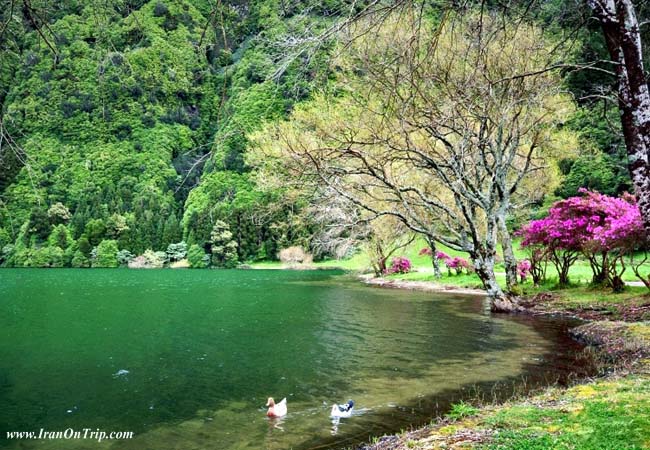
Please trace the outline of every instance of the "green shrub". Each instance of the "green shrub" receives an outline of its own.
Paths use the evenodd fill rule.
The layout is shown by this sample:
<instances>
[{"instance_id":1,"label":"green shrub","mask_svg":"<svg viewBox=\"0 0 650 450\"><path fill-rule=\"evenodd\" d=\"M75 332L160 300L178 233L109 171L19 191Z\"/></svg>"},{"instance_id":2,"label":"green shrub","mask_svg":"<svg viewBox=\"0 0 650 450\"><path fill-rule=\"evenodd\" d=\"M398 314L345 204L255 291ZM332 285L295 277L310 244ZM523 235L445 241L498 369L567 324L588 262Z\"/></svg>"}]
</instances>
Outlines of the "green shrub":
<instances>
[{"instance_id":1,"label":"green shrub","mask_svg":"<svg viewBox=\"0 0 650 450\"><path fill-rule=\"evenodd\" d=\"M187 253L187 258L191 268L204 268L208 266L209 257L199 245L193 243L190 247Z\"/></svg>"},{"instance_id":2,"label":"green shrub","mask_svg":"<svg viewBox=\"0 0 650 450\"><path fill-rule=\"evenodd\" d=\"M54 227L48 238L48 244L52 247L56 246L62 249L66 249L70 245L72 241L71 233L65 225L59 224Z\"/></svg>"},{"instance_id":3,"label":"green shrub","mask_svg":"<svg viewBox=\"0 0 650 450\"><path fill-rule=\"evenodd\" d=\"M0 228L0 249L1 249L5 246L12 243L12 242L11 238L9 234L4 228Z\"/></svg>"},{"instance_id":4,"label":"green shrub","mask_svg":"<svg viewBox=\"0 0 650 450\"><path fill-rule=\"evenodd\" d=\"M74 254L72 259L71 262L71 266L75 268L85 268L90 267L90 262L88 258L84 255L84 253L79 250L77 250Z\"/></svg>"},{"instance_id":5,"label":"green shrub","mask_svg":"<svg viewBox=\"0 0 650 450\"><path fill-rule=\"evenodd\" d=\"M32 267L41 267L45 268L50 267L63 267L64 250L59 247L43 247L33 251L33 254L30 265Z\"/></svg>"},{"instance_id":6,"label":"green shrub","mask_svg":"<svg viewBox=\"0 0 650 450\"><path fill-rule=\"evenodd\" d=\"M212 245L211 249L212 255L212 263L215 267L232 268L236 266L238 260L237 249L238 245L237 242L232 239L233 235L228 224L220 220L217 220L212 230L211 237L211 241Z\"/></svg>"},{"instance_id":7,"label":"green shrub","mask_svg":"<svg viewBox=\"0 0 650 450\"><path fill-rule=\"evenodd\" d=\"M185 258L187 254L187 243L183 242L173 244L169 244L167 248L167 258L171 261L177 261L181 260Z\"/></svg>"},{"instance_id":8,"label":"green shrub","mask_svg":"<svg viewBox=\"0 0 650 450\"><path fill-rule=\"evenodd\" d=\"M117 241L113 240L103 240L97 247L96 252L96 256L92 264L93 267L98 267L111 268L118 267L118 258L117 260L118 248Z\"/></svg>"},{"instance_id":9,"label":"green shrub","mask_svg":"<svg viewBox=\"0 0 650 450\"><path fill-rule=\"evenodd\" d=\"M12 264L12 259L15 252L15 246L11 244L8 244L3 246L0 252L0 264L7 266L11 266Z\"/></svg>"},{"instance_id":10,"label":"green shrub","mask_svg":"<svg viewBox=\"0 0 650 450\"><path fill-rule=\"evenodd\" d=\"M121 266L126 266L128 265L130 261L132 261L135 256L128 250L124 249L118 251L117 256L118 264Z\"/></svg>"}]
</instances>

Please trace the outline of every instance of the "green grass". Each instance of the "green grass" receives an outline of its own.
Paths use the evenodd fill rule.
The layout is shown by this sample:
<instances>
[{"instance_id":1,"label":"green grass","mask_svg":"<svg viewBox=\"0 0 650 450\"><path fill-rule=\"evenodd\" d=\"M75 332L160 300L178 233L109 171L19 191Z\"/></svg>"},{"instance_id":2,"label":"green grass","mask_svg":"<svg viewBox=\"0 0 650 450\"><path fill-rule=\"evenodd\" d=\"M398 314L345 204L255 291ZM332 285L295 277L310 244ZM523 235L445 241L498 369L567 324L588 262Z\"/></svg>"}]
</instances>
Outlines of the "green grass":
<instances>
[{"instance_id":1,"label":"green grass","mask_svg":"<svg viewBox=\"0 0 650 450\"><path fill-rule=\"evenodd\" d=\"M644 287L629 287L622 293L612 293L610 289L590 289L592 274L588 261L579 259L570 270L570 276L571 286L566 289L557 289L557 273L552 265L548 264L547 279L544 285L535 287L530 280L520 285L523 294L533 294L548 291L553 291L557 293L559 299L568 307L574 307L595 302L621 302L644 294L648 292ZM405 256L411 261L413 268L412 272L405 274L387 275L387 279L434 282L446 286L455 286L465 288L481 288L482 284L475 274L449 274L443 263L441 266L442 276L439 280L433 276L431 258L426 255L419 255L419 251L427 245L423 239L417 239L410 245L401 251L396 252L395 256ZM364 273L371 272L369 259L364 253L360 252L350 258L342 260L330 260L314 262L313 267L321 269L338 268L353 272ZM287 267L278 261L252 262L251 267L258 269L282 269ZM505 288L505 277L503 263L496 265L496 279ZM452 256L468 257L462 253L442 246L438 249ZM519 248L519 241L514 242L516 256L520 259L526 258L526 253ZM638 281L630 269L623 274L624 281ZM650 273L650 262L645 264L642 273Z\"/></svg>"},{"instance_id":2,"label":"green grass","mask_svg":"<svg viewBox=\"0 0 650 450\"><path fill-rule=\"evenodd\" d=\"M398 449L409 448L428 450L445 448L464 440L461 448L541 450L552 449L612 450L650 448L650 375L639 374L618 378L612 378L575 386L568 389L553 387L547 388L540 393L524 399L514 400L501 405L487 405L478 408L464 403L454 405L447 421L434 423L416 439L413 435L404 435ZM470 436L483 436L476 441Z\"/></svg>"},{"instance_id":3,"label":"green grass","mask_svg":"<svg viewBox=\"0 0 650 450\"><path fill-rule=\"evenodd\" d=\"M463 401L458 402L460 403L453 404L450 411L446 416L449 419L453 420L457 420L478 414L479 409Z\"/></svg>"},{"instance_id":4,"label":"green grass","mask_svg":"<svg viewBox=\"0 0 650 450\"><path fill-rule=\"evenodd\" d=\"M486 426L500 431L485 448L496 449L508 448L517 449L543 449L554 448L607 449L646 448L650 445L650 380L642 376L632 376L623 379L598 382L574 387L565 391L550 390L544 394L524 403L504 406L487 415L478 426Z\"/></svg>"}]
</instances>

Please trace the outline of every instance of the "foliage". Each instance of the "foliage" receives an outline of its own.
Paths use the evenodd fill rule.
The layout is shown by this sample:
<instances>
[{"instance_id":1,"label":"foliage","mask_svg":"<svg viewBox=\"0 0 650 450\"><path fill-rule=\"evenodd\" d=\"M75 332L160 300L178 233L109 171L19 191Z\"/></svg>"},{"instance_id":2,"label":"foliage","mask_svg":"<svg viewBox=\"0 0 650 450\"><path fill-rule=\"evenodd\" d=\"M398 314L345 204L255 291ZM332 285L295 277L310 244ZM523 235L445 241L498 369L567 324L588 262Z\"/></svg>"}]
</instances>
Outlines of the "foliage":
<instances>
[{"instance_id":1,"label":"foliage","mask_svg":"<svg viewBox=\"0 0 650 450\"><path fill-rule=\"evenodd\" d=\"M151 249L147 249L143 254L132 259L128 264L128 268L139 269L145 269L162 268L167 261L167 257L165 252L155 252Z\"/></svg>"},{"instance_id":2,"label":"foliage","mask_svg":"<svg viewBox=\"0 0 650 450\"><path fill-rule=\"evenodd\" d=\"M409 231L403 223L389 216L385 216L373 220L370 224L370 231L365 243L365 248L370 260L370 264L376 277L379 277L387 274L389 269L388 264L389 259L394 253L410 244L414 240L415 236Z\"/></svg>"},{"instance_id":3,"label":"foliage","mask_svg":"<svg viewBox=\"0 0 650 450\"><path fill-rule=\"evenodd\" d=\"M301 247L295 246L280 250L278 257L282 263L293 265L294 264L310 264L312 261L312 256L308 253Z\"/></svg>"},{"instance_id":4,"label":"foliage","mask_svg":"<svg viewBox=\"0 0 650 450\"><path fill-rule=\"evenodd\" d=\"M550 161L575 150L562 145L570 133L560 127L573 108L572 100L562 94L560 74L547 65L559 43L530 23L515 25L500 20L497 15L453 14L441 25L406 7L404 11L377 23L361 23L352 31L361 37L341 44L347 55L336 60L341 67L330 89L294 109L289 120L266 128L252 137L257 145L259 168L269 177L286 177L287 182L309 183L315 190L331 188L365 210L370 217L390 216L430 240L469 254L476 270L497 307L507 307L509 300L496 281L494 270L498 234L509 234L505 221L506 212L538 201L557 184L558 175ZM384 259L372 248L372 265L379 267Z\"/></svg>"},{"instance_id":5,"label":"foliage","mask_svg":"<svg viewBox=\"0 0 650 450\"><path fill-rule=\"evenodd\" d=\"M30 259L25 264L25 266L36 267L63 267L63 263L64 251L59 247L42 247L34 251Z\"/></svg>"},{"instance_id":6,"label":"foliage","mask_svg":"<svg viewBox=\"0 0 650 450\"><path fill-rule=\"evenodd\" d=\"M524 283L527 279L531 272L532 264L530 260L524 259L525 260L520 260L517 265L517 271L521 282Z\"/></svg>"},{"instance_id":7,"label":"foliage","mask_svg":"<svg viewBox=\"0 0 650 450\"><path fill-rule=\"evenodd\" d=\"M453 268L457 275L461 275L464 269L468 275L472 270L471 263L464 258L456 256L457 257L448 257L444 259L444 263L450 272Z\"/></svg>"},{"instance_id":8,"label":"foliage","mask_svg":"<svg viewBox=\"0 0 650 450\"><path fill-rule=\"evenodd\" d=\"M71 266L75 268L85 268L90 267L90 262L86 255L81 251L77 250L74 254L71 262Z\"/></svg>"},{"instance_id":9,"label":"foliage","mask_svg":"<svg viewBox=\"0 0 650 450\"><path fill-rule=\"evenodd\" d=\"M589 259L592 269L594 283L605 283L617 290L623 287L621 276L625 268L623 264L623 256L634 253L639 247L645 244L645 232L639 210L633 198L629 194L616 198L583 189L580 196L556 202L550 210L546 218L532 221L521 229L519 233L523 236L522 246L544 251L559 273L561 285L565 285L569 282L568 271L581 252Z\"/></svg>"},{"instance_id":10,"label":"foliage","mask_svg":"<svg viewBox=\"0 0 650 450\"><path fill-rule=\"evenodd\" d=\"M209 256L205 252L200 246L196 244L192 244L189 248L187 253L187 257L189 264L191 268L204 268L208 266L209 262Z\"/></svg>"},{"instance_id":11,"label":"foliage","mask_svg":"<svg viewBox=\"0 0 650 450\"><path fill-rule=\"evenodd\" d=\"M117 258L118 264L121 266L128 266L129 262L134 259L135 255L132 254L129 250L123 249L118 251L116 256Z\"/></svg>"},{"instance_id":12,"label":"foliage","mask_svg":"<svg viewBox=\"0 0 650 450\"><path fill-rule=\"evenodd\" d=\"M11 244L8 244L3 246L0 250L0 265L4 265L10 262L11 258L12 258L15 251L15 246Z\"/></svg>"},{"instance_id":13,"label":"foliage","mask_svg":"<svg viewBox=\"0 0 650 450\"><path fill-rule=\"evenodd\" d=\"M67 207L60 202L56 202L48 209L47 214L52 224L56 224L67 223L71 218L70 212Z\"/></svg>"},{"instance_id":14,"label":"foliage","mask_svg":"<svg viewBox=\"0 0 650 450\"><path fill-rule=\"evenodd\" d=\"M238 260L237 251L238 243L232 239L233 235L227 223L217 220L214 226L210 237L212 258L212 265L216 267L225 268L232 268L236 266Z\"/></svg>"},{"instance_id":15,"label":"foliage","mask_svg":"<svg viewBox=\"0 0 650 450\"><path fill-rule=\"evenodd\" d=\"M625 171L621 174L621 164L614 161L613 158L605 154L579 156L574 160L566 160L564 163L566 167L566 176L561 186L556 190L556 194L564 198L579 195L580 188L585 188L603 193L609 195L616 195L629 188L629 177Z\"/></svg>"},{"instance_id":16,"label":"foliage","mask_svg":"<svg viewBox=\"0 0 650 450\"><path fill-rule=\"evenodd\" d=\"M458 420L467 417L475 415L479 412L479 409L461 400L460 402L453 404L449 413L446 414L446 417L452 420Z\"/></svg>"},{"instance_id":17,"label":"foliage","mask_svg":"<svg viewBox=\"0 0 650 450\"><path fill-rule=\"evenodd\" d=\"M61 248L61 249L65 249L72 244L72 239L71 234L68 228L64 224L59 224L53 228L48 239L48 246L57 246Z\"/></svg>"},{"instance_id":18,"label":"foliage","mask_svg":"<svg viewBox=\"0 0 650 450\"><path fill-rule=\"evenodd\" d=\"M270 81L273 64L284 51L279 42L290 41L292 36L324 29L342 9L315 8L305 21L299 10L312 7L311 1L301 0L280 7L274 0L257 0L242 7L235 2L148 0L113 4L61 2L40 11L39 22L47 24L44 35L21 18L19 7L0 11L4 42L0 49L0 121L3 135L16 141L0 153L0 229L10 230L8 243L18 246L19 263L29 261L51 234L52 226L66 225L85 259L102 240L118 240L118 247L139 255L147 249L162 250L182 240L206 246L215 219L227 221L234 232L241 258L265 254L272 258L278 252L274 240L284 238L283 246L304 242L304 226L293 223L296 204L280 211L272 205L276 193L261 194L249 180L243 156L249 144L246 136L266 120L282 118L294 102L305 98L328 69L321 59L326 49L316 51L309 62L288 63L282 79ZM251 217L266 208L275 210L262 225ZM20 225L30 223L20 238L25 249L18 245ZM74 258L75 249L69 257L81 265L83 257ZM216 187L211 179L223 180ZM14 264L14 256L4 263Z\"/></svg>"},{"instance_id":19,"label":"foliage","mask_svg":"<svg viewBox=\"0 0 650 450\"><path fill-rule=\"evenodd\" d=\"M118 256L118 246L117 241L113 240L104 240L97 246L96 253L96 257L93 259L92 266L95 267L111 268L118 267L119 264L117 254Z\"/></svg>"},{"instance_id":20,"label":"foliage","mask_svg":"<svg viewBox=\"0 0 650 450\"><path fill-rule=\"evenodd\" d=\"M187 244L183 241L173 244L169 244L166 251L167 255L167 259L172 262L181 260L185 258L187 254Z\"/></svg>"},{"instance_id":21,"label":"foliage","mask_svg":"<svg viewBox=\"0 0 650 450\"><path fill-rule=\"evenodd\" d=\"M292 186L267 182L270 177L251 172L257 133L265 134L264 123L311 113L307 131L322 129L331 132L349 121L349 130L363 134L382 122L361 112L365 93L370 92L370 111L377 105L376 89L369 89L367 63L410 54L396 51L408 41L409 33L390 20L359 44L324 42L283 65L290 43L318 41L316 36L357 4L348 0L279 2L272 0L233 2L146 0L114 3L61 1L42 9L39 21L47 25L43 36L21 17L19 8L0 11L4 40L0 48L0 129L16 142L0 151L0 249L10 244L14 250L1 257L3 265L58 265L56 246L64 251L62 265L87 266L92 250L105 240L115 240L122 251L140 255L147 249L162 251L181 241L210 250L212 230L218 220L230 226L238 260L275 259L280 249L299 245L319 258L349 256L367 235L369 227L337 228L336 236L322 232L335 229L326 219L337 207L325 208L303 191L289 196ZM522 186L520 202L537 201L549 190L567 198L586 186L614 196L630 187L617 113L606 102L581 99L611 81L603 72L571 71L566 83L581 104L575 112L561 95L535 105L548 112L549 123L539 135L539 147L551 161L561 152L565 178L562 183L553 163ZM551 32L541 35L535 25L525 24L522 40L509 39L495 60L489 48L483 70L488 74L524 64L526 71L541 62L537 57L556 43L551 35L575 27L580 12L552 2L535 9L536 21ZM445 65L423 64L429 74L448 66L457 75L472 72L456 50L468 41L447 39L445 33L437 34L437 22L428 17L422 28L439 35ZM607 50L603 37L592 28L578 31L582 46L576 46L585 63L606 58ZM393 173L414 175L412 183L428 192L440 192L443 203L454 203L442 184L403 167ZM437 213L426 217L427 233L445 231ZM463 102L491 98L463 87ZM448 94L436 88L431 92L434 106L442 104ZM349 49L348 56L329 61L332 50ZM513 50L532 43L531 50L523 60ZM394 64L398 80L404 80L403 65ZM551 124L560 116L564 128L562 133ZM438 5L431 6L432 18L438 17ZM365 44L373 59L362 58Z\"/></svg>"}]
</instances>

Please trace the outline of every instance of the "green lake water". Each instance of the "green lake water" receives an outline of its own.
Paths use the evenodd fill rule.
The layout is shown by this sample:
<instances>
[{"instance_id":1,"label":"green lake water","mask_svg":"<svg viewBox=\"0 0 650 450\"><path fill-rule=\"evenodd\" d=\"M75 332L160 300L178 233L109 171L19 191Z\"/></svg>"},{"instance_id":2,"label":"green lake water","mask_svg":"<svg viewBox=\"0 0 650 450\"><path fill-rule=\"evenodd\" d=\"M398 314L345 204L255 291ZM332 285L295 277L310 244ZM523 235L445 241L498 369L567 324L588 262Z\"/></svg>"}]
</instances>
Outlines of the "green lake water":
<instances>
[{"instance_id":1,"label":"green lake water","mask_svg":"<svg viewBox=\"0 0 650 450\"><path fill-rule=\"evenodd\" d=\"M0 273L0 447L15 449L290 449L339 448L425 422L446 411L450 403L480 393L489 396L509 395L510 389L564 379L580 368L574 357L579 348L566 337L566 325L557 321L490 315L482 298L374 288L334 271L287 271L6 269ZM41 430L85 429L135 432L134 440L97 442L85 440L5 440L6 431ZM277 422L266 418L264 404L269 396L288 399L289 415ZM356 415L334 424L328 417L332 402L342 402L354 398Z\"/></svg>"}]
</instances>

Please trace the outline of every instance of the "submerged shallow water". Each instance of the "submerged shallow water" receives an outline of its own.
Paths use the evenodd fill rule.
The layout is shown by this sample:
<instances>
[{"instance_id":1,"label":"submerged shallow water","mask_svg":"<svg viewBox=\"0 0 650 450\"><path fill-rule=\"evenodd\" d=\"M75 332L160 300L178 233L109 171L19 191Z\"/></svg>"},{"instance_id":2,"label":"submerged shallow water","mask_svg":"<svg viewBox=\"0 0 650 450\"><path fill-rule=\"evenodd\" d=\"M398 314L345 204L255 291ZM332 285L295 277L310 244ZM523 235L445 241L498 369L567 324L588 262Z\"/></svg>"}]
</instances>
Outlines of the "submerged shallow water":
<instances>
[{"instance_id":1,"label":"submerged shallow water","mask_svg":"<svg viewBox=\"0 0 650 450\"><path fill-rule=\"evenodd\" d=\"M429 421L433 417L446 411L450 403L476 394L503 396L516 389L564 379L580 367L574 358L578 346L567 337L565 322L490 315L483 300L477 297L371 288L335 271L79 270L8 269L0 271L0 420L1 446L10 448L221 449L225 450L338 448ZM5 431L41 430L85 429L135 432L134 440L93 442L84 440L6 441ZM280 421L266 419L264 404L269 396L288 399L289 415ZM328 417L331 404L349 399L356 400L355 416L333 423Z\"/></svg>"}]
</instances>

